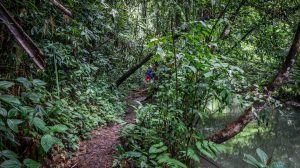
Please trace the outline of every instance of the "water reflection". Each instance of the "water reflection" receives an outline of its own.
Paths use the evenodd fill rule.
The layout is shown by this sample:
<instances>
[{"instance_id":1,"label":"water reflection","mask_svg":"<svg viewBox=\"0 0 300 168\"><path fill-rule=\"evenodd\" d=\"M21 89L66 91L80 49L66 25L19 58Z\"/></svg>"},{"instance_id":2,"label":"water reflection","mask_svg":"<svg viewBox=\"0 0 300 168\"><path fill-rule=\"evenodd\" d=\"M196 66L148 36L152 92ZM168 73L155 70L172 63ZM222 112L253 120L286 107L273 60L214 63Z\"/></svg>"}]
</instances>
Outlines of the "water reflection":
<instances>
[{"instance_id":1,"label":"water reflection","mask_svg":"<svg viewBox=\"0 0 300 168\"><path fill-rule=\"evenodd\" d=\"M256 121L248 125L244 130L244 131L232 139L226 142L225 144L228 148L227 153L220 155L216 161L220 165L225 168L231 168L252 167L243 161L243 155L246 153L258 158L255 152L256 148L261 148L270 156L272 155L274 161L282 161L288 164L292 168L299 168L300 166L300 110L283 110L280 112L276 113L276 115L272 121L268 126L258 125ZM209 134L224 127L228 123L235 119L237 115L233 114L226 115L219 117L206 124L206 126L210 124L210 127L205 129L204 132L205 134Z\"/></svg>"}]
</instances>

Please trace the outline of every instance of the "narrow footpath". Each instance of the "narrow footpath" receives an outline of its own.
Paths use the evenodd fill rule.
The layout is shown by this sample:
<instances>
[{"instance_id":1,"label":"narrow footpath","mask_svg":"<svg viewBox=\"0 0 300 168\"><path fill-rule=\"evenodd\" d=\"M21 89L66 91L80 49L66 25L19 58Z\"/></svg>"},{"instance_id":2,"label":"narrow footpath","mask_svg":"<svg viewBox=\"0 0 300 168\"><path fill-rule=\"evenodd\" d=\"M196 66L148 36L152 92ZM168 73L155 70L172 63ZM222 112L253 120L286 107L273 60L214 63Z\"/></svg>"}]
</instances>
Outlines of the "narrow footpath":
<instances>
[{"instance_id":1,"label":"narrow footpath","mask_svg":"<svg viewBox=\"0 0 300 168\"><path fill-rule=\"evenodd\" d=\"M79 150L76 156L71 161L71 168L111 168L113 164L114 157L117 153L116 149L115 149L118 144L120 144L119 139L119 134L121 129L123 125L121 124L114 124L107 127L94 130L91 133L91 139L85 141L79 142ZM128 102L127 101L128 107L124 120L127 123L133 123L135 120L135 115L134 108L130 105L134 105L136 101L142 102L147 98L143 95L144 91L137 90L130 93L127 98Z\"/></svg>"}]
</instances>

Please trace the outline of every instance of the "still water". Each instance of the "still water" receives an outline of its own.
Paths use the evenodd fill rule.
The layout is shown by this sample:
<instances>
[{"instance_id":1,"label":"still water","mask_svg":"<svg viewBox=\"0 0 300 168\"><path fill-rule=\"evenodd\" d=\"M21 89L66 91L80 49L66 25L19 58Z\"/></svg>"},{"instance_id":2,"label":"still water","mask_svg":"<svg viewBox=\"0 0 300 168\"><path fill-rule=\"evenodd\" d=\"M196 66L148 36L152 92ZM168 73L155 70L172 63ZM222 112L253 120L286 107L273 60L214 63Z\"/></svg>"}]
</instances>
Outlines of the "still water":
<instances>
[{"instance_id":1,"label":"still water","mask_svg":"<svg viewBox=\"0 0 300 168\"><path fill-rule=\"evenodd\" d=\"M250 154L258 160L260 160L256 154L256 148L260 148L265 151L268 155L273 157L273 161L281 161L288 164L290 168L300 168L300 110L290 109L284 109L280 110L275 110L277 111L271 122L266 127L266 124L262 124L258 125L257 120L248 125L244 130L244 131L232 139L224 143L228 148L226 153L222 154L218 157L216 161L221 167L226 168L244 168L251 167L250 165L243 161L244 154ZM226 114L226 115L210 123L211 127L206 129L206 133L213 132L221 128L228 123L236 118L236 115L231 115Z\"/></svg>"}]
</instances>

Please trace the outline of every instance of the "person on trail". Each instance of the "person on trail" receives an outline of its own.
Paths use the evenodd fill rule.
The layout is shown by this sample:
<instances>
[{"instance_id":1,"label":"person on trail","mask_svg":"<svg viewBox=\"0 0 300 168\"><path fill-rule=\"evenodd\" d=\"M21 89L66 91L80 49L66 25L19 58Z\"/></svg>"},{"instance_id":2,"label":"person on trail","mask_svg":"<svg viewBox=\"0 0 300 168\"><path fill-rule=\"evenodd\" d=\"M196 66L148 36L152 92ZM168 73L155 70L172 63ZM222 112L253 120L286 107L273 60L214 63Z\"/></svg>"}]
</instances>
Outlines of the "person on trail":
<instances>
[{"instance_id":1,"label":"person on trail","mask_svg":"<svg viewBox=\"0 0 300 168\"><path fill-rule=\"evenodd\" d=\"M154 72L154 69L155 71L157 67L157 63L155 63L153 67L154 68L149 67L146 72L145 75L145 80L148 84L148 82L153 82L157 80L158 80L158 78Z\"/></svg>"},{"instance_id":2,"label":"person on trail","mask_svg":"<svg viewBox=\"0 0 300 168\"><path fill-rule=\"evenodd\" d=\"M150 82L152 78L153 74L153 72L152 68L149 67L146 72L145 76L145 80L146 82Z\"/></svg>"}]
</instances>

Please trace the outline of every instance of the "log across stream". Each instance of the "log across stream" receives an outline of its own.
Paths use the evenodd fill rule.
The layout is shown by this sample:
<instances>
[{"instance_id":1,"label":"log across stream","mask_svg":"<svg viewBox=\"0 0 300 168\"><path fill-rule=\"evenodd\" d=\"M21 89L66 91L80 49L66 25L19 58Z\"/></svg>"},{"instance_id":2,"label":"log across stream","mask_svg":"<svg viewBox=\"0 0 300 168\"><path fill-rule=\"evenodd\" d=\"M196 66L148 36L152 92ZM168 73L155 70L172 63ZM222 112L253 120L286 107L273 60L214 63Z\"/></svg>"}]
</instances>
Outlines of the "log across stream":
<instances>
[{"instance_id":1,"label":"log across stream","mask_svg":"<svg viewBox=\"0 0 300 168\"><path fill-rule=\"evenodd\" d=\"M300 109L292 109L284 108L282 109L277 109L273 111L273 119L268 124L264 123L259 125L257 121L253 121L239 134L233 138L224 143L228 148L227 152L219 156L216 162L223 167L229 167L233 168L238 167L250 167L247 163L243 161L244 154L250 154L258 159L258 157L255 152L256 148L260 148L264 150L268 155L273 157L273 161L282 161L288 164L292 168L300 167L300 133ZM225 125L235 119L238 114L228 113L223 116L214 118L211 123L207 123L211 126L206 128L206 129L202 131L208 134L223 127Z\"/></svg>"}]
</instances>

